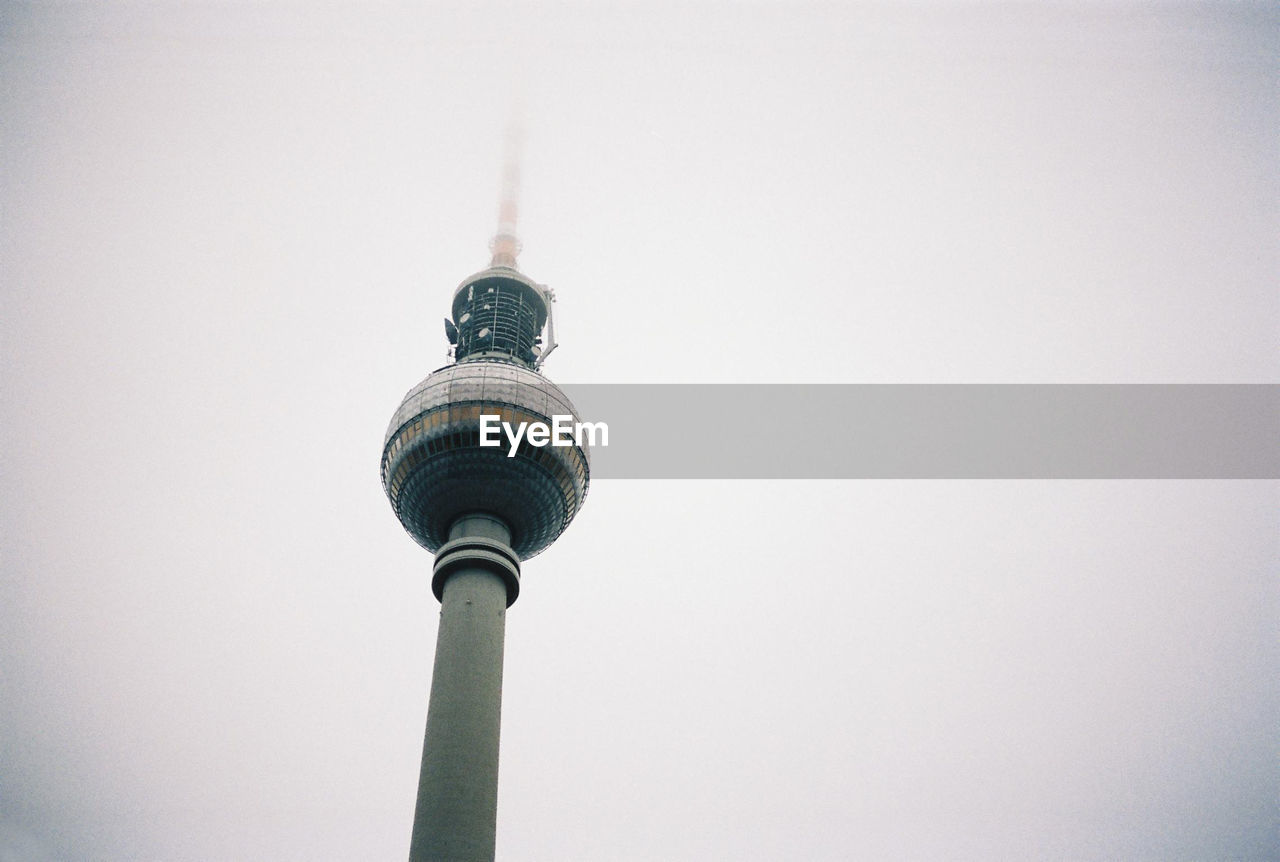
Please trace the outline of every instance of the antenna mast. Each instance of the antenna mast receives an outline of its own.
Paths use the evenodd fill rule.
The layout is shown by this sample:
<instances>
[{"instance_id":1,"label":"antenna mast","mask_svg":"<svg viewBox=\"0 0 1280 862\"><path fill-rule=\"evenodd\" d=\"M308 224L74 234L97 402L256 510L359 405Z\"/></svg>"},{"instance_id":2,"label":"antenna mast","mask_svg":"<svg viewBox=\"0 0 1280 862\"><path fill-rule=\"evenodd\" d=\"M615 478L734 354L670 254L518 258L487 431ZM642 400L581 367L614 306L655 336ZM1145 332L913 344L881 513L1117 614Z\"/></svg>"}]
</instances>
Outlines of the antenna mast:
<instances>
[{"instance_id":1,"label":"antenna mast","mask_svg":"<svg viewBox=\"0 0 1280 862\"><path fill-rule=\"evenodd\" d=\"M516 234L520 185L520 153L523 141L522 126L518 119L513 117L507 128L504 140L504 158L501 195L497 230L490 244L492 254L491 267L501 266L516 269L516 258L522 248Z\"/></svg>"}]
</instances>

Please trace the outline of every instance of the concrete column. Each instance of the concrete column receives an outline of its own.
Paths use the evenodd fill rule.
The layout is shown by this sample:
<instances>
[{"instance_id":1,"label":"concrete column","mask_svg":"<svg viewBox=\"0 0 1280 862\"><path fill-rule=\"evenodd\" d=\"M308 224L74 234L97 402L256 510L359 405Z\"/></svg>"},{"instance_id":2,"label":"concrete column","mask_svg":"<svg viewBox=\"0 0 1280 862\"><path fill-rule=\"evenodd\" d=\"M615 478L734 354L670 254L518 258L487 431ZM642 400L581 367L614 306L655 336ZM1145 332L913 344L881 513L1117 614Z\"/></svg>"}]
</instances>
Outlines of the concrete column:
<instances>
[{"instance_id":1,"label":"concrete column","mask_svg":"<svg viewBox=\"0 0 1280 862\"><path fill-rule=\"evenodd\" d=\"M494 859L495 847L501 692L506 609L518 593L519 561L509 547L510 533L505 524L489 515L461 517L451 528L450 539L437 553L432 587L442 604L409 862L470 862Z\"/></svg>"}]
</instances>

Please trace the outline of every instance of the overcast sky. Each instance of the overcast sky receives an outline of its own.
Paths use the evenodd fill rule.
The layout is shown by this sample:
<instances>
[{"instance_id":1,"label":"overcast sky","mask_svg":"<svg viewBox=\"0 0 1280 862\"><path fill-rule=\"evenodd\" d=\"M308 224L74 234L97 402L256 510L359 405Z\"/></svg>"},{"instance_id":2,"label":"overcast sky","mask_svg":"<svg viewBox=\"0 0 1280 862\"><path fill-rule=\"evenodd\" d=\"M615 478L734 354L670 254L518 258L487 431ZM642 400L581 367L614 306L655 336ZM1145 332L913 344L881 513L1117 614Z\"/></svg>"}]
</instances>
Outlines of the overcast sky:
<instances>
[{"instance_id":1,"label":"overcast sky","mask_svg":"<svg viewBox=\"0 0 1280 862\"><path fill-rule=\"evenodd\" d=\"M561 383L688 382L1280 382L1280 14L1269 4L820 4L0 2L0 860L402 860L408 848L437 619L428 555L399 528L378 481L383 432L403 393L446 359L441 321L456 283L487 264L499 187L503 126L517 101L526 113L521 269L556 289L559 348L544 370ZM1275 481L599 481L567 534L524 568L522 597L508 615L498 845L502 860L1273 859L1279 854L1280 492ZM708 417L673 417L674 434L706 434ZM778 426L778 445L805 446L803 429ZM746 403L735 422L777 421Z\"/></svg>"}]
</instances>

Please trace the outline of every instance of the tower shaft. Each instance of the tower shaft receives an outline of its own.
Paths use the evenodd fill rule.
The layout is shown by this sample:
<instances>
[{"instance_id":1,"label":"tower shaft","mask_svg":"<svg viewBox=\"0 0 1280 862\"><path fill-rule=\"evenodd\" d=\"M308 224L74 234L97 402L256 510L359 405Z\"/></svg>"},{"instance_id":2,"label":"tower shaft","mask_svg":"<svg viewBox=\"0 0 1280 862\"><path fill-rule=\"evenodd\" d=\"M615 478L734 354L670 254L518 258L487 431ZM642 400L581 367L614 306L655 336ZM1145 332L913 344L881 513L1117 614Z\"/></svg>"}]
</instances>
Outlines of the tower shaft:
<instances>
[{"instance_id":1,"label":"tower shaft","mask_svg":"<svg viewBox=\"0 0 1280 862\"><path fill-rule=\"evenodd\" d=\"M441 610L420 777L410 851L410 862L443 862L455 860L493 860L495 848L501 694L506 607L514 599L513 578L518 576L518 562L509 548L510 534L507 526L493 516L479 515L460 517L450 530L450 538L437 555L433 587L441 598Z\"/></svg>"}]
</instances>

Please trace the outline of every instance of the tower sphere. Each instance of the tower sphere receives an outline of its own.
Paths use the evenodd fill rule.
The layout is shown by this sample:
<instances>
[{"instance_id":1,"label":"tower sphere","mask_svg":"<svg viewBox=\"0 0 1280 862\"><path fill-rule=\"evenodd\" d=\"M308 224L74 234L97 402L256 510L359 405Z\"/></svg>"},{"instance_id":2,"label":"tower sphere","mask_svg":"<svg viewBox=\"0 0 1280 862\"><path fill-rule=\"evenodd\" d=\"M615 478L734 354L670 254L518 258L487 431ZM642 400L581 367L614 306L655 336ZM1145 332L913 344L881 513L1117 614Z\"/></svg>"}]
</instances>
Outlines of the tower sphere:
<instances>
[{"instance_id":1,"label":"tower sphere","mask_svg":"<svg viewBox=\"0 0 1280 862\"><path fill-rule=\"evenodd\" d=\"M384 441L381 471L383 486L401 523L419 544L435 553L449 538L450 526L462 515L486 513L499 517L511 530L511 547L522 560L543 551L566 529L585 499L589 481L589 448L579 445L535 447L522 438L514 457L509 457L510 439L502 432L498 446L480 446L480 415L498 415L514 428L522 422L551 424L555 415L577 417L575 407L554 383L521 363L488 357L462 361L435 371L408 392L392 419Z\"/></svg>"}]
</instances>

